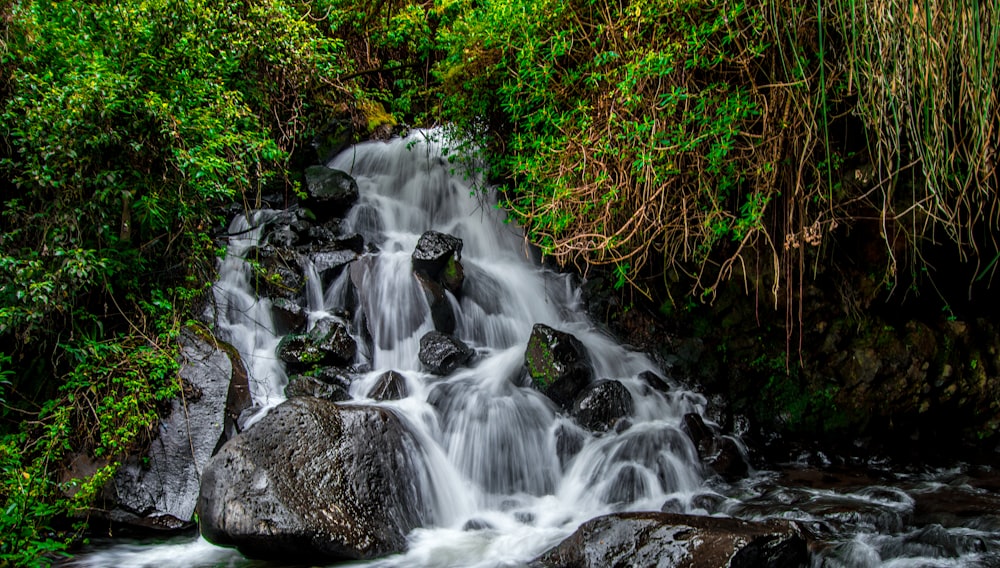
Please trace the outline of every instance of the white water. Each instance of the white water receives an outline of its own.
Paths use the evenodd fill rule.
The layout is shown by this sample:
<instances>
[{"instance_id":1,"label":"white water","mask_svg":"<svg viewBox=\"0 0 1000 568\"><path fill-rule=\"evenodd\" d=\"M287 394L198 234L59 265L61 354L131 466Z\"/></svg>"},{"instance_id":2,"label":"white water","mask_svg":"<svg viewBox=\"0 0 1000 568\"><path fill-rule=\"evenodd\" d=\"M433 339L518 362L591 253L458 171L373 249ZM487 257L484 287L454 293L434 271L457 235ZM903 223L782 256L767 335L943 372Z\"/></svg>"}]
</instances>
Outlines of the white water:
<instances>
[{"instance_id":1,"label":"white water","mask_svg":"<svg viewBox=\"0 0 1000 568\"><path fill-rule=\"evenodd\" d=\"M526 249L522 234L481 194L474 194L474 183L443 160L434 133L416 133L408 139L358 145L336 158L329 166L349 172L358 182L362 198L346 220L346 230L360 233L379 250L355 261L358 306L349 325L359 344L358 363L367 363L372 370L352 383L351 394L361 401L381 373L392 369L405 375L409 397L382 405L395 409L416 434L427 477L422 484L432 521L411 533L407 553L370 563L382 567L493 567L522 565L573 532L583 521L611 511L658 510L669 499L690 512L707 513L691 505L693 496L726 488L709 482L692 445L679 427L684 414L705 412L703 396L676 388L668 396L652 390L638 376L644 371L659 372L650 360L619 345L598 330L585 315L571 278L540 268ZM614 378L626 385L635 402L630 428L597 436L583 431L529 385L522 359L533 324L543 323L574 335L589 349L597 378ZM245 253L262 237L259 227L277 212L264 211L233 221L229 246L216 287L219 330L242 354L249 368L254 403L264 410L282 402L287 376L274 351L277 344L269 299L255 297ZM412 274L410 257L421 234L429 229L451 234L463 239L462 261L466 276L460 300L451 296L457 319L456 335L478 351L474 363L443 379L423 372L417 357L420 337L433 329L427 301ZM222 566L238 562L238 554L199 542L136 548L124 545L79 558L76 566ZM884 552L893 545L876 531L843 539L829 559L816 565L835 566L924 565L920 553L895 555ZM309 279L306 300L311 322L342 310L352 293L348 270L326 290L320 289L314 267L304 266ZM582 450L561 462L556 445L559 431L582 437ZM744 510L745 517L785 516L809 520L808 513L787 514L768 506L764 515ZM740 501L730 498L722 509L739 515ZM363 325L372 333L372 349L365 348ZM903 499L885 506L891 513L908 502ZM849 497L883 506L860 492ZM903 521L887 530L900 533Z\"/></svg>"}]
</instances>

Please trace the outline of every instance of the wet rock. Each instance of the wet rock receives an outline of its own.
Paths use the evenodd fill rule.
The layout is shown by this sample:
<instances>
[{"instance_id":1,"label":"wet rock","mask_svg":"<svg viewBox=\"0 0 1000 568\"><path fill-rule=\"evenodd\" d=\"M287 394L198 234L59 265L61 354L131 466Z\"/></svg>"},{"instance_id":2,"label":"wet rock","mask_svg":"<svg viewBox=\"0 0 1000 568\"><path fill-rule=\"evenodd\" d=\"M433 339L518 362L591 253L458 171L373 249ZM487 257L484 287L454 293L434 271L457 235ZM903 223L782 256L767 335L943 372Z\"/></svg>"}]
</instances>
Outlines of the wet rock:
<instances>
[{"instance_id":1,"label":"wet rock","mask_svg":"<svg viewBox=\"0 0 1000 568\"><path fill-rule=\"evenodd\" d=\"M460 262L463 243L458 237L434 231L427 231L420 238L412 256L413 271L425 274L429 280L436 281L454 294L459 294L464 278L464 270Z\"/></svg>"},{"instance_id":2,"label":"wet rock","mask_svg":"<svg viewBox=\"0 0 1000 568\"><path fill-rule=\"evenodd\" d=\"M749 465L739 444L730 436L721 436L717 445L718 449L717 453L708 459L705 463L710 467L724 479L731 482L744 478L749 474Z\"/></svg>"},{"instance_id":3,"label":"wet rock","mask_svg":"<svg viewBox=\"0 0 1000 568\"><path fill-rule=\"evenodd\" d=\"M405 379L401 374L395 371L388 371L379 376L375 384L367 394L369 398L380 401L397 400L408 397L408 391Z\"/></svg>"},{"instance_id":4,"label":"wet rock","mask_svg":"<svg viewBox=\"0 0 1000 568\"><path fill-rule=\"evenodd\" d=\"M631 415L634 407L633 399L627 388L620 381L604 379L597 382L586 388L578 397L574 403L571 414L581 426L595 432L603 432L612 428L618 421Z\"/></svg>"},{"instance_id":5,"label":"wet rock","mask_svg":"<svg viewBox=\"0 0 1000 568\"><path fill-rule=\"evenodd\" d=\"M342 216L358 199L359 191L356 180L347 173L324 166L310 166L305 171L306 191L308 196L303 205L307 207L321 220Z\"/></svg>"},{"instance_id":6,"label":"wet rock","mask_svg":"<svg viewBox=\"0 0 1000 568\"><path fill-rule=\"evenodd\" d=\"M679 567L718 568L723 566L788 568L808 565L809 557L804 537L796 524L786 521L772 521L758 523L729 518L691 516L666 513L645 512L613 514L590 520L564 541L531 563L531 568L594 568L634 566L672 568Z\"/></svg>"},{"instance_id":7,"label":"wet rock","mask_svg":"<svg viewBox=\"0 0 1000 568\"><path fill-rule=\"evenodd\" d=\"M669 393L671 389L665 379L650 371L644 371L637 376L646 384L653 389L662 393Z\"/></svg>"},{"instance_id":8,"label":"wet rock","mask_svg":"<svg viewBox=\"0 0 1000 568\"><path fill-rule=\"evenodd\" d=\"M484 530L488 530L494 528L491 524L484 520L480 519L470 519L463 525L462 529L464 532Z\"/></svg>"},{"instance_id":9,"label":"wet rock","mask_svg":"<svg viewBox=\"0 0 1000 568\"><path fill-rule=\"evenodd\" d=\"M355 356L357 347L355 342L343 324L329 318L319 321L309 333L288 335L283 338L276 348L278 357L285 363L290 372L305 372L317 366L327 366L346 365L352 363Z\"/></svg>"},{"instance_id":10,"label":"wet rock","mask_svg":"<svg viewBox=\"0 0 1000 568\"><path fill-rule=\"evenodd\" d=\"M227 443L205 468L198 505L202 536L215 544L235 547L249 558L280 560L285 563L326 563L335 561L373 558L403 551L406 547L406 534L426 519L420 500L420 465L412 460L414 439L400 420L386 408L363 406L341 406L328 401L305 397L291 399L276 407L252 427Z\"/></svg>"},{"instance_id":11,"label":"wet rock","mask_svg":"<svg viewBox=\"0 0 1000 568\"><path fill-rule=\"evenodd\" d=\"M592 381L593 377L589 356L581 342L573 335L556 330L543 324L535 324L531 333L525 355L525 363L535 388L547 396L563 409L569 409L582 389Z\"/></svg>"},{"instance_id":12,"label":"wet rock","mask_svg":"<svg viewBox=\"0 0 1000 568\"><path fill-rule=\"evenodd\" d=\"M565 470L568 463L579 453L583 446L585 435L579 428L562 424L555 430L556 449L561 468Z\"/></svg>"},{"instance_id":13,"label":"wet rock","mask_svg":"<svg viewBox=\"0 0 1000 568\"><path fill-rule=\"evenodd\" d=\"M719 511L722 504L727 500L724 496L714 493L701 493L691 498L691 509L704 509L709 515Z\"/></svg>"},{"instance_id":14,"label":"wet rock","mask_svg":"<svg viewBox=\"0 0 1000 568\"><path fill-rule=\"evenodd\" d=\"M305 396L319 398L336 402L341 401L350 400L350 394L345 388L338 384L325 382L313 376L301 375L293 375L289 380L288 384L285 388L285 394L287 398L300 397Z\"/></svg>"},{"instance_id":15,"label":"wet rock","mask_svg":"<svg viewBox=\"0 0 1000 568\"><path fill-rule=\"evenodd\" d=\"M650 492L645 479L637 468L631 465L627 465L618 470L611 482L610 482L604 495L604 502L611 504L624 504L634 502L646 496Z\"/></svg>"},{"instance_id":16,"label":"wet rock","mask_svg":"<svg viewBox=\"0 0 1000 568\"><path fill-rule=\"evenodd\" d=\"M702 460L710 458L716 451L716 433L708 427L700 415L693 413L684 414L682 428L694 444L698 451L699 456Z\"/></svg>"},{"instance_id":17,"label":"wet rock","mask_svg":"<svg viewBox=\"0 0 1000 568\"><path fill-rule=\"evenodd\" d=\"M248 252L247 259L254 268L251 282L257 295L273 298L285 298L293 301L299 297L304 288L305 278L301 269L303 260L300 254L293 250L268 245L253 248Z\"/></svg>"},{"instance_id":18,"label":"wet rock","mask_svg":"<svg viewBox=\"0 0 1000 568\"><path fill-rule=\"evenodd\" d=\"M321 280L321 284L324 290L341 274L346 266L358 258L358 254L351 250L320 250L322 251L313 252L308 255L313 264L315 269Z\"/></svg>"},{"instance_id":19,"label":"wet rock","mask_svg":"<svg viewBox=\"0 0 1000 568\"><path fill-rule=\"evenodd\" d=\"M430 308L432 321L436 330L445 334L453 334L456 326L456 320L452 304L447 296L443 285L420 272L416 272L415 276L424 294Z\"/></svg>"},{"instance_id":20,"label":"wet rock","mask_svg":"<svg viewBox=\"0 0 1000 568\"><path fill-rule=\"evenodd\" d=\"M419 360L431 373L443 376L449 374L460 366L468 362L474 356L474 351L459 339L436 331L432 331L424 335L420 341Z\"/></svg>"},{"instance_id":21,"label":"wet rock","mask_svg":"<svg viewBox=\"0 0 1000 568\"><path fill-rule=\"evenodd\" d=\"M349 118L341 120L333 120L322 129L309 144L315 150L315 158L318 164L326 164L343 151L350 147L354 140L355 130L353 123Z\"/></svg>"},{"instance_id":22,"label":"wet rock","mask_svg":"<svg viewBox=\"0 0 1000 568\"><path fill-rule=\"evenodd\" d=\"M105 489L99 507L90 515L140 527L158 529L178 529L193 525L201 474L206 464L216 449L229 438L237 435L236 418L250 405L249 390L246 371L236 349L201 332L186 330L181 335L181 366L179 373L187 394L192 396L173 400L168 414L162 418L155 437L145 454L132 456L123 463ZM75 466L85 469L93 465L78 461ZM80 476L67 471L67 479Z\"/></svg>"},{"instance_id":23,"label":"wet rock","mask_svg":"<svg viewBox=\"0 0 1000 568\"><path fill-rule=\"evenodd\" d=\"M282 335L301 332L304 328L308 319L308 315L306 311L302 306L295 302L286 298L275 298L272 302L272 315L276 328L275 330L277 334Z\"/></svg>"}]
</instances>

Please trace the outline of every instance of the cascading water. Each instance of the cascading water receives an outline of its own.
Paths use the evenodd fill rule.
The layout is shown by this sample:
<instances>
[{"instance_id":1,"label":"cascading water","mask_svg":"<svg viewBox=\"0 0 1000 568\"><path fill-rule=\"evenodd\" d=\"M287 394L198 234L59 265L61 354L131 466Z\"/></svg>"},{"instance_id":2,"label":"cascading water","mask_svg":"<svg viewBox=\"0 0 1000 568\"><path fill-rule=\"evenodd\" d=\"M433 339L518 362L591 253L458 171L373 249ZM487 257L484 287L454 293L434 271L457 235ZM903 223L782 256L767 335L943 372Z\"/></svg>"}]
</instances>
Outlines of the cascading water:
<instances>
[{"instance_id":1,"label":"cascading water","mask_svg":"<svg viewBox=\"0 0 1000 568\"><path fill-rule=\"evenodd\" d=\"M648 358L619 345L588 321L572 278L538 267L517 228L476 189L479 179L452 170L432 132L418 132L405 139L358 145L335 158L329 167L351 173L360 187L360 199L344 222L343 231L361 233L370 250L323 290L314 267L306 265L309 324L333 316L349 327L358 344L357 366L370 369L351 382L351 394L355 399L392 408L414 432L429 522L411 533L406 554L374 561L377 566L515 566L527 562L574 531L581 523L600 514L631 510L658 510L669 500L675 510L759 518L782 516L805 520L819 518L813 510L796 509L793 515L772 506L788 499L765 499L754 485L728 488L743 500L718 495L727 488L707 480L695 447L680 426L687 413L705 413L706 399L672 384L669 394L651 388L641 375L657 368ZM218 331L240 351L248 367L257 417L283 400L287 374L274 352L279 342L269 300L254 293L247 252L261 240L261 227L280 212L264 210L233 221L228 249L215 290ZM589 351L596 377L620 380L635 402L625 425L597 435L583 430L530 385L524 369L525 344L537 322L575 335ZM429 303L411 268L411 256L421 235L429 229L461 238L465 281L460 298L445 292L455 316L455 335L476 349L475 360L443 378L424 372L418 357L421 337L434 329ZM238 555L200 541L133 550L125 546L79 558L78 565L159 566L224 565L238 563ZM380 376L389 369L404 375L409 396L393 402L376 402L365 397ZM865 566L881 565L869 537L846 537L831 565L846 565L866 554ZM857 492L843 498L883 506L890 515L905 515L906 499L892 492L893 502L883 504L884 496ZM711 494L724 505L707 512L698 495ZM579 445L575 453L560 452L560 444L571 437ZM343 319L348 304L355 306L350 321ZM768 504L753 508L755 498Z\"/></svg>"}]
</instances>

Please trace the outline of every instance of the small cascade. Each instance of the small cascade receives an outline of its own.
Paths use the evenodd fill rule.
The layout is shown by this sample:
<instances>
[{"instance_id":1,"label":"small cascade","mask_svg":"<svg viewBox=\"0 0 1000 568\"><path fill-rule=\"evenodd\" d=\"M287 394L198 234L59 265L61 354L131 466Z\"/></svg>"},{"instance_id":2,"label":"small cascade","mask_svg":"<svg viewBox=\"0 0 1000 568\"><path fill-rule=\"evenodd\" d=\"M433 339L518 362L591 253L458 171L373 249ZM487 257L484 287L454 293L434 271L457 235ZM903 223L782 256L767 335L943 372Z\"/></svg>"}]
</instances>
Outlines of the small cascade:
<instances>
[{"instance_id":1,"label":"small cascade","mask_svg":"<svg viewBox=\"0 0 1000 568\"><path fill-rule=\"evenodd\" d=\"M365 251L327 285L307 255L300 256L304 285L299 300L310 328L328 318L345 326L358 345L349 392L356 402L384 406L401 418L414 438L407 448L416 463L426 522L408 535L408 552L369 563L379 567L491 567L523 565L568 536L586 521L607 513L668 510L678 513L729 515L748 519L789 518L806 523L833 542L825 554L831 566L876 566L916 538L906 533L914 502L902 490L856 491L846 495L781 489L762 473L740 485L725 485L702 463L685 421L694 415L714 429L704 397L658 376L655 388L648 377L660 371L650 359L617 343L588 320L574 278L539 267L521 232L481 189L481 179L442 158L441 132L429 131L386 142L360 144L335 157L328 167L349 173L358 183L359 200L339 226L342 233L363 236ZM275 352L280 341L271 300L254 289L255 251L265 245L263 228L283 212L264 210L238 216L229 228L229 246L215 288L216 318L219 334L238 349L247 363L256 412L249 424L284 400L289 374ZM595 379L615 380L631 399L626 416L607 428L586 428L533 386L525 368L525 349L536 323L577 337L588 355ZM453 335L475 350L471 361L442 377L428 372L419 360L421 338L436 328L431 303L414 272L411 255L428 230L460 238L464 282L459 293L443 290L444 309L453 317ZM995 551L996 537L941 532L921 533L921 541L941 541L963 559L984 557L985 541ZM376 382L390 370L404 377L406 397L379 402L368 398ZM99 557L123 565L147 566L140 554L120 548ZM204 543L172 545L176 550L219 551ZM172 556L158 548L158 561Z\"/></svg>"}]
</instances>

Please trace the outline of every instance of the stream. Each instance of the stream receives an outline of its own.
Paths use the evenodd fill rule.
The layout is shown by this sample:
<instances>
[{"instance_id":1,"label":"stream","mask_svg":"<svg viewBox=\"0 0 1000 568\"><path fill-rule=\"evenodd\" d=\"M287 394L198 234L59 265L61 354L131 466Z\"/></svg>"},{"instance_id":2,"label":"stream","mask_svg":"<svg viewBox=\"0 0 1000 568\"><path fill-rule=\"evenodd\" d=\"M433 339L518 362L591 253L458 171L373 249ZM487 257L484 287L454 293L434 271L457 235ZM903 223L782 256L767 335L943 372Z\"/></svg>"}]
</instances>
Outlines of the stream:
<instances>
[{"instance_id":1,"label":"stream","mask_svg":"<svg viewBox=\"0 0 1000 568\"><path fill-rule=\"evenodd\" d=\"M684 429L685 415L696 414L717 435L727 437L745 454L738 437L725 435L708 414L706 398L663 375L651 359L616 342L588 318L575 278L543 268L518 228L506 220L476 176L444 158L440 131L416 131L405 139L357 144L327 165L350 174L358 183L361 198L342 222L342 232L363 235L367 251L324 288L314 266L306 268L308 326L330 317L344 324L359 345L349 394L357 402L386 406L399 416L420 443L422 463L428 478L422 497L433 504L430 521L409 533L407 553L352 565L387 567L520 567L563 540L587 520L613 512L668 510L687 514L798 521L809 537L813 567L875 567L1000 566L1000 477L990 469L959 464L949 469L897 472L877 462L850 469L791 463L750 472L742 479L726 482L699 460L697 448ZM285 399L288 372L274 353L282 338L274 321L272 301L255 293L247 254L264 236L263 227L280 211L262 210L234 219L214 290L217 308L216 333L238 349L247 365L256 413L247 420L248 427ZM588 351L595 377L619 380L633 400L628 418L605 432L586 431L531 385L524 369L525 347L536 323L574 335ZM422 234L431 230L461 238L465 280L460 297L447 293L458 337L476 351L473 361L443 377L428 373L418 358L421 337L434 329L427 299L411 270L411 256ZM246 560L237 552L192 536L158 541L96 541L64 566L169 567L276 566L272 563ZM407 397L381 403L367 397L378 378L390 369L405 377ZM647 376L662 376L666 388L651 388ZM565 451L566 440L573 440L574 451Z\"/></svg>"}]
</instances>

